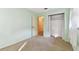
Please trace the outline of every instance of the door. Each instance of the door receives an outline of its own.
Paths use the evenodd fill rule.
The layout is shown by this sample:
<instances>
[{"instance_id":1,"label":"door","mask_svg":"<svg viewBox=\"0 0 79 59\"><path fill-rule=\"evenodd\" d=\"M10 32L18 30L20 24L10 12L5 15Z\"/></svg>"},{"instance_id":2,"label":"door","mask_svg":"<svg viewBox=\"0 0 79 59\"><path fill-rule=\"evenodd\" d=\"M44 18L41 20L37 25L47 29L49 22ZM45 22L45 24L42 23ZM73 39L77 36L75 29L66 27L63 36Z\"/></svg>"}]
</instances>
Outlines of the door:
<instances>
[{"instance_id":1,"label":"door","mask_svg":"<svg viewBox=\"0 0 79 59\"><path fill-rule=\"evenodd\" d=\"M64 13L60 13L60 14L51 15L49 16L50 18L49 17L50 24L49 22L50 26L50 34L54 36L59 36L63 37L64 33Z\"/></svg>"},{"instance_id":2,"label":"door","mask_svg":"<svg viewBox=\"0 0 79 59\"><path fill-rule=\"evenodd\" d=\"M37 28L38 34L38 36L43 36L43 16L39 16L38 19L37 24L38 24L37 26L38 30Z\"/></svg>"}]
</instances>

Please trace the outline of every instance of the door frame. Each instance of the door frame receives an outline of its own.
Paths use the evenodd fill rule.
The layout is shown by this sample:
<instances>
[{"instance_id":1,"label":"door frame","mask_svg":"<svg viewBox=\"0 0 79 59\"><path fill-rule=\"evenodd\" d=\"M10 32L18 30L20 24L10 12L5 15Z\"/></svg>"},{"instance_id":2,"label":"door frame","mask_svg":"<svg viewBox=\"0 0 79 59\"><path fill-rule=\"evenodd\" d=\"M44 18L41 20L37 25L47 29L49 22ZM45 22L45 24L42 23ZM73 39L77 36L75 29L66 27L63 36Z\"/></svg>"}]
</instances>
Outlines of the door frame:
<instances>
[{"instance_id":1,"label":"door frame","mask_svg":"<svg viewBox=\"0 0 79 59\"><path fill-rule=\"evenodd\" d=\"M37 19L37 35L42 36L44 35L44 17L42 16L38 16ZM42 22L42 31L41 32L43 33L39 33L40 31L39 30L39 26L38 28L39 24L39 17L43 17Z\"/></svg>"},{"instance_id":2,"label":"door frame","mask_svg":"<svg viewBox=\"0 0 79 59\"><path fill-rule=\"evenodd\" d=\"M52 33L50 33L50 29L51 31L50 26L49 23L50 25L50 21L49 17L52 16L64 14L65 15L65 13L63 12L61 13L59 13L48 15L48 25L50 36L52 36ZM65 17L64 18L64 24L65 22ZM65 28L65 23L64 25L64 30ZM64 36L64 31L63 33L63 38Z\"/></svg>"}]
</instances>

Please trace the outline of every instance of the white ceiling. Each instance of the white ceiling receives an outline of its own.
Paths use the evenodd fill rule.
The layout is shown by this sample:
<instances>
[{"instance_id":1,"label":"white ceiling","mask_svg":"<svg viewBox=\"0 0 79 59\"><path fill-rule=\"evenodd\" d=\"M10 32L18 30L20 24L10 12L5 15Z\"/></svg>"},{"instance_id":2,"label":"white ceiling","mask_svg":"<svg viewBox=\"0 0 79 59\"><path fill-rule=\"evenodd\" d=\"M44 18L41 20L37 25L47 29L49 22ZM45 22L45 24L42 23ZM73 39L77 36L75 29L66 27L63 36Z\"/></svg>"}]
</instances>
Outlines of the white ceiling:
<instances>
[{"instance_id":1,"label":"white ceiling","mask_svg":"<svg viewBox=\"0 0 79 59\"><path fill-rule=\"evenodd\" d=\"M43 9L45 8L28 8L28 10L38 13L47 12L47 11L55 9L56 8L49 8L46 10Z\"/></svg>"}]
</instances>

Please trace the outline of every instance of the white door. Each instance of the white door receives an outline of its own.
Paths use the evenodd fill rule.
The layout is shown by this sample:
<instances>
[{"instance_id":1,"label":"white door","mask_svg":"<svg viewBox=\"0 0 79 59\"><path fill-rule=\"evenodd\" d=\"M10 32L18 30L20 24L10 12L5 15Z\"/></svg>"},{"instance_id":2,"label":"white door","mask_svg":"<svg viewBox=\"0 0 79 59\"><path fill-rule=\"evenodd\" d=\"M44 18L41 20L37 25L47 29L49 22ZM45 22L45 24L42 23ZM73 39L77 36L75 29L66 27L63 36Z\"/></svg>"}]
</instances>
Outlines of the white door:
<instances>
[{"instance_id":1,"label":"white door","mask_svg":"<svg viewBox=\"0 0 79 59\"><path fill-rule=\"evenodd\" d=\"M31 19L31 36L35 36L36 34L36 24L35 21L36 23L35 19L36 20L34 16L32 16Z\"/></svg>"},{"instance_id":2,"label":"white door","mask_svg":"<svg viewBox=\"0 0 79 59\"><path fill-rule=\"evenodd\" d=\"M50 24L49 22L50 26L49 24L50 28L49 26L50 30L50 34L55 36L59 36L63 37L64 31L64 13L59 14L52 15L48 16L51 18L49 18Z\"/></svg>"}]
</instances>

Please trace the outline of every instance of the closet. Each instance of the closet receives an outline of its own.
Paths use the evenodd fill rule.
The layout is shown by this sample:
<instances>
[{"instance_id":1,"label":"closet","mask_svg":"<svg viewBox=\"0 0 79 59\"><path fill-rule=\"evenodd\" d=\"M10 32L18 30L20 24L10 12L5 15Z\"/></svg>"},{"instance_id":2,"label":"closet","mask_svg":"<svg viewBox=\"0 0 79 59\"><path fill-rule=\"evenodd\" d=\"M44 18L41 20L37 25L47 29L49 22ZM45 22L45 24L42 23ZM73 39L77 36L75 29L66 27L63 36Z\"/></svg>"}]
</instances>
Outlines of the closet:
<instances>
[{"instance_id":1,"label":"closet","mask_svg":"<svg viewBox=\"0 0 79 59\"><path fill-rule=\"evenodd\" d=\"M58 14L49 15L48 17L49 25L49 29L50 35L56 36L60 36L63 37L64 33L64 13L60 13Z\"/></svg>"}]
</instances>

